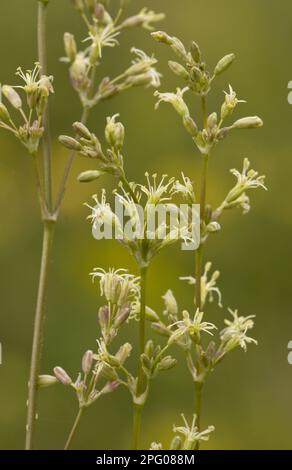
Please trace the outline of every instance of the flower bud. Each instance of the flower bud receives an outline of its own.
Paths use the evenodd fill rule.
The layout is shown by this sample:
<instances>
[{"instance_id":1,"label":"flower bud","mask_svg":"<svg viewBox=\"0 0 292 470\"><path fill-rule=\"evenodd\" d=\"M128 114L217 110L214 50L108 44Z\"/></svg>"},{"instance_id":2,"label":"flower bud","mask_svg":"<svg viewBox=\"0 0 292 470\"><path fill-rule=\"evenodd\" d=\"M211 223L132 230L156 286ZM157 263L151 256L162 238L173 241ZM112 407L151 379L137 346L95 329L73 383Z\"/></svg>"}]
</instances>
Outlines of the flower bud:
<instances>
[{"instance_id":1,"label":"flower bud","mask_svg":"<svg viewBox=\"0 0 292 470\"><path fill-rule=\"evenodd\" d=\"M158 323L152 323L151 326L153 330L157 333L162 336L169 337L171 334L170 330L164 325L164 324L156 322Z\"/></svg>"},{"instance_id":2,"label":"flower bud","mask_svg":"<svg viewBox=\"0 0 292 470\"><path fill-rule=\"evenodd\" d=\"M14 108L19 109L22 107L22 101L18 93L12 87L8 85L4 85L2 88L2 93Z\"/></svg>"},{"instance_id":3,"label":"flower bud","mask_svg":"<svg viewBox=\"0 0 292 470\"><path fill-rule=\"evenodd\" d=\"M178 38L174 37L173 36L171 47L175 53L181 60L189 62L189 57L184 45L183 44Z\"/></svg>"},{"instance_id":4,"label":"flower bud","mask_svg":"<svg viewBox=\"0 0 292 470\"><path fill-rule=\"evenodd\" d=\"M105 9L103 5L100 3L99 3L95 6L94 11L94 15L97 20L102 21L104 18L105 13Z\"/></svg>"},{"instance_id":5,"label":"flower bud","mask_svg":"<svg viewBox=\"0 0 292 470\"><path fill-rule=\"evenodd\" d=\"M138 26L142 25L144 21L143 17L139 15L135 15L126 19L122 24L121 27L126 28L138 27Z\"/></svg>"},{"instance_id":6,"label":"flower bud","mask_svg":"<svg viewBox=\"0 0 292 470\"><path fill-rule=\"evenodd\" d=\"M216 139L219 141L223 140L227 135L230 129L231 128L226 127L225 128L221 128L217 134L216 135Z\"/></svg>"},{"instance_id":7,"label":"flower bud","mask_svg":"<svg viewBox=\"0 0 292 470\"><path fill-rule=\"evenodd\" d=\"M263 126L263 122L258 116L255 116L251 117L247 117L237 120L231 127L235 129L245 129L258 128Z\"/></svg>"},{"instance_id":8,"label":"flower bud","mask_svg":"<svg viewBox=\"0 0 292 470\"><path fill-rule=\"evenodd\" d=\"M144 370L147 371L151 371L152 367L152 363L148 356L147 355L143 353L141 356L141 362Z\"/></svg>"},{"instance_id":9,"label":"flower bud","mask_svg":"<svg viewBox=\"0 0 292 470\"><path fill-rule=\"evenodd\" d=\"M98 311L98 319L101 329L107 328L108 327L110 315L108 306L105 305L105 306L100 307Z\"/></svg>"},{"instance_id":10,"label":"flower bud","mask_svg":"<svg viewBox=\"0 0 292 470\"><path fill-rule=\"evenodd\" d=\"M118 380L114 380L116 381L109 382L105 385L101 391L102 394L106 394L114 392L119 386L120 384Z\"/></svg>"},{"instance_id":11,"label":"flower bud","mask_svg":"<svg viewBox=\"0 0 292 470\"><path fill-rule=\"evenodd\" d=\"M170 445L170 449L173 450L181 450L182 448L182 441L180 437L179 436L175 436L172 441Z\"/></svg>"},{"instance_id":12,"label":"flower bud","mask_svg":"<svg viewBox=\"0 0 292 470\"><path fill-rule=\"evenodd\" d=\"M192 41L190 51L193 58L196 63L200 63L201 61L201 52L199 47L195 41Z\"/></svg>"},{"instance_id":13,"label":"flower bud","mask_svg":"<svg viewBox=\"0 0 292 470\"><path fill-rule=\"evenodd\" d=\"M207 128L212 130L213 129L216 127L218 121L217 114L215 111L214 113L210 114L207 119Z\"/></svg>"},{"instance_id":14,"label":"flower bud","mask_svg":"<svg viewBox=\"0 0 292 470\"><path fill-rule=\"evenodd\" d=\"M148 340L145 346L145 353L149 358L152 357L154 350L154 344L152 340Z\"/></svg>"},{"instance_id":15,"label":"flower bud","mask_svg":"<svg viewBox=\"0 0 292 470\"><path fill-rule=\"evenodd\" d=\"M83 123L79 122L74 122L72 127L79 136L84 138L88 140L90 140L92 139L92 135L89 130Z\"/></svg>"},{"instance_id":16,"label":"flower bud","mask_svg":"<svg viewBox=\"0 0 292 470\"><path fill-rule=\"evenodd\" d=\"M60 382L65 385L70 385L72 382L72 380L63 368L59 367L55 367L53 371L54 371L55 376L59 382Z\"/></svg>"},{"instance_id":17,"label":"flower bud","mask_svg":"<svg viewBox=\"0 0 292 470\"><path fill-rule=\"evenodd\" d=\"M40 375L38 378L38 386L41 387L48 387L48 386L56 384L58 381L56 377L55 376L47 375Z\"/></svg>"},{"instance_id":18,"label":"flower bud","mask_svg":"<svg viewBox=\"0 0 292 470\"><path fill-rule=\"evenodd\" d=\"M160 42L168 45L172 45L172 39L166 32L160 31L155 32L151 33L152 38L158 42Z\"/></svg>"},{"instance_id":19,"label":"flower bud","mask_svg":"<svg viewBox=\"0 0 292 470\"><path fill-rule=\"evenodd\" d=\"M78 181L82 183L86 183L94 181L104 174L104 172L96 170L90 170L88 171L87 171L80 173L78 177Z\"/></svg>"},{"instance_id":20,"label":"flower bud","mask_svg":"<svg viewBox=\"0 0 292 470\"><path fill-rule=\"evenodd\" d=\"M129 343L125 343L125 344L121 346L115 356L121 365L122 364L123 364L130 355L132 350L132 345Z\"/></svg>"},{"instance_id":21,"label":"flower bud","mask_svg":"<svg viewBox=\"0 0 292 470\"><path fill-rule=\"evenodd\" d=\"M235 54L231 53L223 57L217 64L214 71L214 76L218 76L229 68L235 59Z\"/></svg>"},{"instance_id":22,"label":"flower bud","mask_svg":"<svg viewBox=\"0 0 292 470\"><path fill-rule=\"evenodd\" d=\"M178 312L178 307L177 302L172 291L169 289L162 297L162 298L164 301L165 306L166 310L164 312L165 314L169 314L176 315Z\"/></svg>"},{"instance_id":23,"label":"flower bud","mask_svg":"<svg viewBox=\"0 0 292 470\"><path fill-rule=\"evenodd\" d=\"M64 135L60 135L58 139L59 141L62 145L70 150L78 151L82 150L82 145L75 139L69 136Z\"/></svg>"},{"instance_id":24,"label":"flower bud","mask_svg":"<svg viewBox=\"0 0 292 470\"><path fill-rule=\"evenodd\" d=\"M196 137L198 133L198 128L194 120L189 116L185 116L183 119L183 123L185 128L190 134L192 137Z\"/></svg>"},{"instance_id":25,"label":"flower bud","mask_svg":"<svg viewBox=\"0 0 292 470\"><path fill-rule=\"evenodd\" d=\"M119 308L117 314L115 318L114 325L115 328L119 328L129 317L131 310L131 308L130 303L127 303Z\"/></svg>"},{"instance_id":26,"label":"flower bud","mask_svg":"<svg viewBox=\"0 0 292 470\"><path fill-rule=\"evenodd\" d=\"M152 78L150 74L147 72L142 74L130 76L127 78L126 83L132 86L133 87L144 86L148 86L151 82Z\"/></svg>"},{"instance_id":27,"label":"flower bud","mask_svg":"<svg viewBox=\"0 0 292 470\"><path fill-rule=\"evenodd\" d=\"M189 78L189 74L187 70L182 65L178 63L173 61L169 61L168 64L173 73L179 77L185 80L188 80Z\"/></svg>"},{"instance_id":28,"label":"flower bud","mask_svg":"<svg viewBox=\"0 0 292 470\"><path fill-rule=\"evenodd\" d=\"M160 362L158 365L159 370L161 371L165 371L170 369L174 367L177 363L176 359L175 359L170 356L165 356Z\"/></svg>"},{"instance_id":29,"label":"flower bud","mask_svg":"<svg viewBox=\"0 0 292 470\"><path fill-rule=\"evenodd\" d=\"M101 374L103 378L109 381L115 381L118 377L114 369L107 364L103 364L101 371Z\"/></svg>"},{"instance_id":30,"label":"flower bud","mask_svg":"<svg viewBox=\"0 0 292 470\"><path fill-rule=\"evenodd\" d=\"M77 48L75 39L73 34L67 32L65 33L64 34L64 44L65 52L68 58L71 62L74 61L77 53Z\"/></svg>"},{"instance_id":31,"label":"flower bud","mask_svg":"<svg viewBox=\"0 0 292 470\"><path fill-rule=\"evenodd\" d=\"M159 317L156 312L152 309L150 307L146 306L146 318L148 321L155 322L159 321Z\"/></svg>"},{"instance_id":32,"label":"flower bud","mask_svg":"<svg viewBox=\"0 0 292 470\"><path fill-rule=\"evenodd\" d=\"M85 374L88 374L90 371L92 367L93 359L93 353L91 350L87 350L83 356L82 361L82 369Z\"/></svg>"},{"instance_id":33,"label":"flower bud","mask_svg":"<svg viewBox=\"0 0 292 470\"><path fill-rule=\"evenodd\" d=\"M0 102L0 120L1 120L6 123L9 123L11 119L10 115L8 111L8 110L4 104Z\"/></svg>"},{"instance_id":34,"label":"flower bud","mask_svg":"<svg viewBox=\"0 0 292 470\"><path fill-rule=\"evenodd\" d=\"M118 117L118 115L114 115L113 117L108 117L107 120L107 124L105 130L105 136L107 141L110 146L118 150L122 148L124 142L125 134L125 130L123 124L119 122L115 122L116 117Z\"/></svg>"}]
</instances>

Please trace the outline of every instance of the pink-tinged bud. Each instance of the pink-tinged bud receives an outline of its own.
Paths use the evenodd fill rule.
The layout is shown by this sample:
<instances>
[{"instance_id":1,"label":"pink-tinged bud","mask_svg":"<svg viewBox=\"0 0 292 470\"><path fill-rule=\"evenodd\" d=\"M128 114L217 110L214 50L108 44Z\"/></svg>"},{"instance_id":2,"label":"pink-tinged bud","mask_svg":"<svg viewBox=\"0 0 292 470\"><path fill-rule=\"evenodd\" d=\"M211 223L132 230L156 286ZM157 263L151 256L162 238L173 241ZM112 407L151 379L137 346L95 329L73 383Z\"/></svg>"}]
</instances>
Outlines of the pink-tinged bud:
<instances>
[{"instance_id":1,"label":"pink-tinged bud","mask_svg":"<svg viewBox=\"0 0 292 470\"><path fill-rule=\"evenodd\" d=\"M59 367L55 367L53 371L54 371L55 376L59 382L60 382L65 385L70 385L72 382L72 380L63 368Z\"/></svg>"},{"instance_id":2,"label":"pink-tinged bud","mask_svg":"<svg viewBox=\"0 0 292 470\"><path fill-rule=\"evenodd\" d=\"M114 380L116 381L109 382L105 385L101 391L102 394L106 394L114 392L119 386L120 384L118 380Z\"/></svg>"},{"instance_id":3,"label":"pink-tinged bud","mask_svg":"<svg viewBox=\"0 0 292 470\"><path fill-rule=\"evenodd\" d=\"M84 353L82 360L82 369L85 374L88 374L90 371L92 367L93 359L93 351L89 350Z\"/></svg>"},{"instance_id":4,"label":"pink-tinged bud","mask_svg":"<svg viewBox=\"0 0 292 470\"><path fill-rule=\"evenodd\" d=\"M109 322L109 309L107 305L100 307L98 311L98 319L100 326L102 329L107 327Z\"/></svg>"},{"instance_id":5,"label":"pink-tinged bud","mask_svg":"<svg viewBox=\"0 0 292 470\"><path fill-rule=\"evenodd\" d=\"M128 303L119 308L119 309L115 318L114 325L117 328L119 328L129 317L131 310L131 308L130 303Z\"/></svg>"}]
</instances>

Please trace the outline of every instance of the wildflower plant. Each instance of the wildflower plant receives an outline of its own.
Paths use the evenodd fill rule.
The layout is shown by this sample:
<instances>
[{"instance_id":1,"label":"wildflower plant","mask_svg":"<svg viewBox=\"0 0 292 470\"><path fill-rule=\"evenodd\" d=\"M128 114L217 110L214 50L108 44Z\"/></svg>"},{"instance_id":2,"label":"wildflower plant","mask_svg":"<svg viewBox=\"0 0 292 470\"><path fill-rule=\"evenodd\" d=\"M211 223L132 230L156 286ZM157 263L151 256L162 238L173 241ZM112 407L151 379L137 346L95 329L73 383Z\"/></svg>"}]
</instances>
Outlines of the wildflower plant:
<instances>
[{"instance_id":1,"label":"wildflower plant","mask_svg":"<svg viewBox=\"0 0 292 470\"><path fill-rule=\"evenodd\" d=\"M133 449L139 449L143 413L151 388L152 381L163 372L174 368L178 361L172 356L175 346L181 350L195 388L195 407L190 424L182 413L183 425L173 427L175 436L169 447L173 450L197 450L214 430L213 426L203 429L201 425L202 393L207 377L232 350L258 343L249 333L254 326L254 315L242 316L228 307L228 317L218 326L207 320L208 303L215 301L221 313L223 308L222 295L218 285L219 270L212 271L212 262L203 263L208 237L220 231L224 211L239 207L245 215L250 209L250 189L265 188L265 178L252 169L248 158L243 159L243 170L231 169L237 181L216 208L208 204L207 191L209 163L217 146L235 130L258 128L264 124L258 116L232 118L236 108L243 102L230 85L224 96L220 112L207 113L207 99L217 77L227 70L235 60L234 54L225 55L210 72L207 68L198 45L193 40L189 49L177 38L160 31L152 33L153 39L168 46L177 57L177 61L169 61L169 68L183 83L175 92L155 92L156 110L162 102L170 104L178 114L202 161L200 192L189 177L182 173L181 178L145 173L146 183L130 181L127 174L124 150L125 128L118 114L107 117L103 139L98 137L86 125L90 111L100 103L136 86L158 89L162 79L154 56L134 47L131 50L132 60L115 78L99 76L99 67L107 50L119 46L122 33L131 28L138 27L152 31L153 25L165 17L145 8L133 16L125 17L126 1L120 0L113 6L109 0L71 0L86 28L86 38L80 46L69 31L64 34L65 56L60 59L68 66L70 82L80 101L82 111L80 119L73 123L72 135L59 135L59 143L70 151L57 192L53 198L52 146L48 109L50 95L54 93L52 76L48 74L46 60L46 17L49 0L38 0L38 61L32 70L17 69L17 77L23 81L21 85L1 85L0 104L0 127L12 133L24 146L32 157L36 172L36 181L44 231L41 267L36 310L30 374L26 436L26 449L33 448L37 410L37 396L40 388L60 383L76 394L78 412L64 447L68 449L71 445L83 413L105 395L112 393L119 387L125 387L130 395L133 411ZM137 275L130 274L127 269L108 269L94 268L90 274L93 282L98 282L102 301L98 311L98 334L95 347L84 352L75 376L58 365L53 370L53 375L40 375L42 342L49 270L55 226L61 209L73 160L78 155L85 162L91 160L95 165L95 169L84 168L78 179L80 183L100 183L101 177L110 177L114 188L110 196L99 186L91 204L86 203L93 236L98 240L108 231L125 247L136 262ZM184 249L195 251L195 272L179 278L191 286L192 308L187 310L170 289L162 297L165 306L159 314L150 307L148 275L153 258L165 248L180 241ZM120 333L131 321L137 326L138 352L129 341L118 347L115 343ZM186 101L187 94L201 100L202 124L197 124ZM129 221L123 224L116 211L117 203ZM146 329L146 321L162 343L153 340ZM131 353L136 359L135 371L128 364ZM151 450L162 450L162 444L153 442ZM200 204L200 215L194 209Z\"/></svg>"},{"instance_id":2,"label":"wildflower plant","mask_svg":"<svg viewBox=\"0 0 292 470\"><path fill-rule=\"evenodd\" d=\"M48 286L49 271L55 228L65 195L66 187L73 161L82 144L75 145L64 142L70 149L60 182L56 184L57 190L54 196L55 178L52 169L52 139L50 135L49 100L53 91L53 76L47 72L47 50L46 37L47 15L51 0L37 0L38 16L38 60L30 70L25 71L19 67L16 74L19 81L10 85L3 84L0 89L0 128L10 132L18 139L32 157L36 178L36 182L43 226L43 243L32 348L26 432L26 449L33 448L37 414L38 380L41 363L45 310ZM136 86L157 87L160 83L160 74L155 70L156 59L140 50L133 48L132 53L135 57L119 76L112 78L100 76L99 69L105 51L109 48L118 47L123 33L132 28L152 29L154 24L163 19L164 15L145 8L133 16L126 16L127 2L123 0L116 2L89 0L72 0L72 4L86 27L85 40L80 50L72 33L66 32L64 36L65 57L60 60L68 64L70 83L79 96L82 110L81 116L75 127L76 136L83 138L84 154L92 158L97 155L98 145L92 136L84 135L85 126L91 110L102 101L109 99L122 92ZM119 156L112 152L113 163L106 165L106 169L114 172L119 163ZM54 86L59 86L56 78ZM103 158L100 154L100 167Z\"/></svg>"},{"instance_id":3,"label":"wildflower plant","mask_svg":"<svg viewBox=\"0 0 292 470\"><path fill-rule=\"evenodd\" d=\"M237 94L229 84L229 91L224 92L224 99L219 113L215 112L207 113L207 99L216 78L228 69L234 61L236 55L228 54L219 61L212 72L208 71L200 49L196 42L192 41L189 49L177 38L160 31L152 33L153 39L170 47L177 57L177 61L168 61L169 68L183 83L183 88L177 88L177 92L154 92L157 99L156 110L162 102L170 103L182 120L182 124L191 137L202 158L201 192L198 198L200 202L200 244L195 253L195 274L187 277L180 277L195 287L194 311L179 310L178 303L170 289L163 297L165 303L164 318L157 323L153 322L152 326L157 333L168 337L168 344L175 344L183 350L188 368L195 385L195 415L197 430L201 429L202 390L207 377L228 353L240 346L246 352L248 344L258 342L246 334L254 325L253 316L238 316L237 310L228 309L233 318L225 320L226 327L219 331L219 342L216 346L215 340L208 341L208 336L215 335L218 330L217 326L205 320L208 301L212 301L215 293L218 299L218 306L222 309L222 296L217 284L220 271L216 271L210 276L211 263L207 262L203 271L203 256L209 236L221 229L221 219L225 209L240 208L245 215L250 209L249 190L259 188L266 189L264 182L265 178L250 168L249 159L244 159L242 172L234 169L230 171L238 180L218 208L212 208L207 202L207 190L209 162L217 145L226 138L234 130L259 128L264 124L258 116L244 117L232 121L232 116L238 105L245 102L237 98ZM202 110L202 124L201 128L193 118L185 98L188 93L200 98ZM199 439L195 447L198 449L200 444Z\"/></svg>"}]
</instances>

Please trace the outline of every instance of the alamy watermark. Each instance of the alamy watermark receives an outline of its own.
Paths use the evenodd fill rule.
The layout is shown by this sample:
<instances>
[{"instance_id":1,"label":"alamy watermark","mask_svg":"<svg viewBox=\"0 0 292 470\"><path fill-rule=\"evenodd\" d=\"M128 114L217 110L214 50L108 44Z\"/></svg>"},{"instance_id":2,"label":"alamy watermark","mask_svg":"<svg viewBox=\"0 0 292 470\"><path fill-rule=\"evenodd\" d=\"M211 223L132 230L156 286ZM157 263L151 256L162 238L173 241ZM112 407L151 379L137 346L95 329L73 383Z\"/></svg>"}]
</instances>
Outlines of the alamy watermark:
<instances>
[{"instance_id":1,"label":"alamy watermark","mask_svg":"<svg viewBox=\"0 0 292 470\"><path fill-rule=\"evenodd\" d=\"M120 198L115 196L114 211L109 204L102 205L98 204L92 208L92 213L91 217L93 221L92 233L94 238L98 240L105 239L109 240L114 239L129 243L145 239L153 243L158 242L170 244L181 239L181 250L196 250L200 244L200 204L147 204L145 208L139 204L131 204L125 207Z\"/></svg>"}]
</instances>

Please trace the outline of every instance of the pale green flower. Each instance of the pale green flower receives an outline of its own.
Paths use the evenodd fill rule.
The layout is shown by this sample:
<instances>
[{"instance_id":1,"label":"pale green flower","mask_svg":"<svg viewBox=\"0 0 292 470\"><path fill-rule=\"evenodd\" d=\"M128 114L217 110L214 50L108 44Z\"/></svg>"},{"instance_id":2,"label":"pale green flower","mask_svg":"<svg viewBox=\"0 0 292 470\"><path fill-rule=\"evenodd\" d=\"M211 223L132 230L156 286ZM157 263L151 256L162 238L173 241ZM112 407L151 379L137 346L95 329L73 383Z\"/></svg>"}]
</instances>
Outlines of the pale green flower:
<instances>
[{"instance_id":1,"label":"pale green flower","mask_svg":"<svg viewBox=\"0 0 292 470\"><path fill-rule=\"evenodd\" d=\"M154 94L154 96L158 97L158 101L155 106L155 109L159 109L158 108L161 102L163 102L170 103L178 113L178 114L184 118L190 116L190 113L188 107L183 98L184 93L190 89L186 87L183 89L177 88L177 92L175 93L169 93L171 92L163 93L159 93L157 90Z\"/></svg>"},{"instance_id":2,"label":"pale green flower","mask_svg":"<svg viewBox=\"0 0 292 470\"><path fill-rule=\"evenodd\" d=\"M222 295L217 285L217 281L221 273L217 270L213 272L209 280L208 277L212 266L212 262L206 263L204 271L201 277L201 300L203 307L208 299L212 303L214 299L214 294L216 294L218 298L218 305L222 308ZM180 281L181 280L187 281L190 285L196 285L196 279L191 276L187 277L180 277Z\"/></svg>"},{"instance_id":3,"label":"pale green flower","mask_svg":"<svg viewBox=\"0 0 292 470\"><path fill-rule=\"evenodd\" d=\"M198 442L203 441L209 441L210 433L215 430L215 426L210 426L205 430L200 432L196 425L197 417L194 413L193 418L191 425L189 425L184 415L185 414L181 414L183 420L184 426L173 426L173 432L182 435L184 439L184 444L183 442L182 450L194 450Z\"/></svg>"},{"instance_id":4,"label":"pale green flower","mask_svg":"<svg viewBox=\"0 0 292 470\"><path fill-rule=\"evenodd\" d=\"M228 309L232 316L233 316L233 320L229 320L225 319L224 323L228 326L220 332L220 338L224 345L224 349L228 352L236 347L240 346L245 352L247 349L247 344L253 343L257 345L258 344L256 340L246 335L247 331L254 327L254 323L253 319L256 316L252 315L246 317L242 316L238 316L238 310L233 311L230 309Z\"/></svg>"},{"instance_id":5,"label":"pale green flower","mask_svg":"<svg viewBox=\"0 0 292 470\"><path fill-rule=\"evenodd\" d=\"M184 335L191 337L192 339L199 340L201 332L205 332L212 336L214 334L210 331L217 329L215 325L209 322L202 321L204 314L198 308L193 318L191 318L188 311L184 310L182 314L183 316L183 320L180 320L169 326L171 328L175 326L176 328L169 338L169 345L181 339Z\"/></svg>"}]
</instances>

